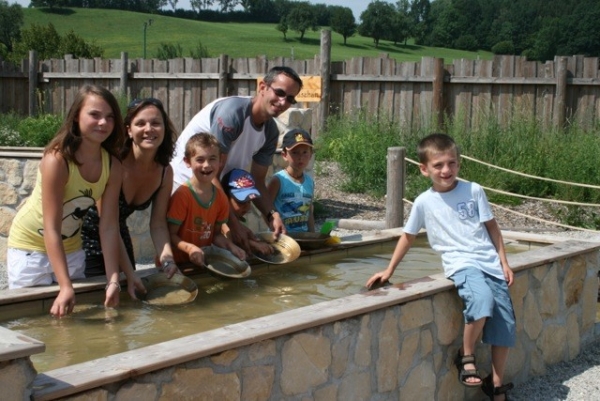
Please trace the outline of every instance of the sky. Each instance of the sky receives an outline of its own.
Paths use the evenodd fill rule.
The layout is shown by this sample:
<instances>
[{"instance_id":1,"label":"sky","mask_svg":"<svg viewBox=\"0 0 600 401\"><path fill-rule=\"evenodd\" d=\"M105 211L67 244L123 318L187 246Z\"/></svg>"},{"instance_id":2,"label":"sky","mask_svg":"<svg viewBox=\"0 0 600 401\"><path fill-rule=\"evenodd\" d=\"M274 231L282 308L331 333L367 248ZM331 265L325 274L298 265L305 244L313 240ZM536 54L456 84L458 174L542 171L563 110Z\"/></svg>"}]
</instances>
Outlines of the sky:
<instances>
[{"instance_id":1,"label":"sky","mask_svg":"<svg viewBox=\"0 0 600 401\"><path fill-rule=\"evenodd\" d=\"M310 3L317 4L335 5L347 7L351 9L355 17L357 23L361 22L360 21L360 14L366 9L369 2L368 0L309 0ZM8 0L9 4L17 3L24 7L28 6L31 0ZM189 0L179 0L177 7L185 9L190 9L190 4Z\"/></svg>"}]
</instances>

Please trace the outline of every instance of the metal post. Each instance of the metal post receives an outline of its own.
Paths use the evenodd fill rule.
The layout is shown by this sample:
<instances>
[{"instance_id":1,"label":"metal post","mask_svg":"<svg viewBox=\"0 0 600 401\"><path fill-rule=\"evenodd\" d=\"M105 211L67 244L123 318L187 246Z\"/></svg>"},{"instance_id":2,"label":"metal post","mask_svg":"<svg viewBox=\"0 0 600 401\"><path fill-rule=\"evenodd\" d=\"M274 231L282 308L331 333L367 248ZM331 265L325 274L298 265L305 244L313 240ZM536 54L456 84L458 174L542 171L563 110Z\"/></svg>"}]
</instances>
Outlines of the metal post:
<instances>
[{"instance_id":1,"label":"metal post","mask_svg":"<svg viewBox=\"0 0 600 401\"><path fill-rule=\"evenodd\" d=\"M149 19L148 21L144 21L143 34L143 58L146 59L146 35L147 27L153 24L153 19Z\"/></svg>"}]
</instances>

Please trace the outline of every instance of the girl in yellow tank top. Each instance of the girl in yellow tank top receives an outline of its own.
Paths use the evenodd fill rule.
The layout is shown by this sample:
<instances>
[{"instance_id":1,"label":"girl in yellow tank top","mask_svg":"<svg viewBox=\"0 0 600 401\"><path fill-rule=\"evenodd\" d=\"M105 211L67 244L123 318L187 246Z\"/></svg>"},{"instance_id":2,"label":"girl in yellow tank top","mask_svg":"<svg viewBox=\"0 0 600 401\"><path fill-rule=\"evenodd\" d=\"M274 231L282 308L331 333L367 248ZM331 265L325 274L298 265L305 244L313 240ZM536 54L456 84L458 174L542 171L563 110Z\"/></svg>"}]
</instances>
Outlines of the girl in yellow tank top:
<instances>
[{"instance_id":1,"label":"girl in yellow tank top","mask_svg":"<svg viewBox=\"0 0 600 401\"><path fill-rule=\"evenodd\" d=\"M121 165L116 156L124 138L122 117L115 97L107 90L99 86L87 85L79 90L64 122L54 138L46 147L40 163L34 190L14 219L9 233L7 261L10 289L58 282L59 292L50 310L53 316L61 317L72 312L75 304L75 296L71 279L84 278L85 254L82 248L80 231L83 217L90 207L96 205L101 210L100 235L105 260L107 280L105 306L112 307L118 306L120 289L118 256L119 252L118 198L122 180Z\"/></svg>"}]
</instances>

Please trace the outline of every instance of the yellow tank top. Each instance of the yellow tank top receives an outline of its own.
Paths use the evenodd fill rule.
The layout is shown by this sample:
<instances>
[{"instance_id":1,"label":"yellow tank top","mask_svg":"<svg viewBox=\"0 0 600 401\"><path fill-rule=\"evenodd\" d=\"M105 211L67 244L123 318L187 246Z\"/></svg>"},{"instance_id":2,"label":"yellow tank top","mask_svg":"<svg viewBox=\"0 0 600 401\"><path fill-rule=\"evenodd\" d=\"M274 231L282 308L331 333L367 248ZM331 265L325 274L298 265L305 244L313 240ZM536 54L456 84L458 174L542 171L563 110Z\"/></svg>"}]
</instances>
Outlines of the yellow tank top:
<instances>
[{"instance_id":1,"label":"yellow tank top","mask_svg":"<svg viewBox=\"0 0 600 401\"><path fill-rule=\"evenodd\" d=\"M78 166L71 162L68 163L69 176L63 199L62 235L65 253L71 253L82 248L81 229L83 218L90 207L95 205L97 200L101 198L109 178L110 172L110 154L102 148L102 171L99 180L93 183L87 181L81 176ZM38 168L35 186L30 196L17 213L11 225L8 241L8 247L27 250L46 252L43 236L42 195L42 176L39 168Z\"/></svg>"}]
</instances>

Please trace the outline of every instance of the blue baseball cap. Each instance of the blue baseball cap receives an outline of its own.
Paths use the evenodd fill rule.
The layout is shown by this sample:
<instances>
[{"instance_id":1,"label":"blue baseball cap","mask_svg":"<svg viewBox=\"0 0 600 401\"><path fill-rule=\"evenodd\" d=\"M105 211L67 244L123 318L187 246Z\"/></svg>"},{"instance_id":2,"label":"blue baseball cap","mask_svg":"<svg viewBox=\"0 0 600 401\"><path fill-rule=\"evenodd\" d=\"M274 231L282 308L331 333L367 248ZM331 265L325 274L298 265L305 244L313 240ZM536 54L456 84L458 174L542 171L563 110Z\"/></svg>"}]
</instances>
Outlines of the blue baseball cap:
<instances>
[{"instance_id":1,"label":"blue baseball cap","mask_svg":"<svg viewBox=\"0 0 600 401\"><path fill-rule=\"evenodd\" d=\"M250 173L242 169L233 169L222 177L221 184L225 192L228 196L232 196L239 202L243 203L260 197L260 193L256 188L254 179Z\"/></svg>"}]
</instances>

